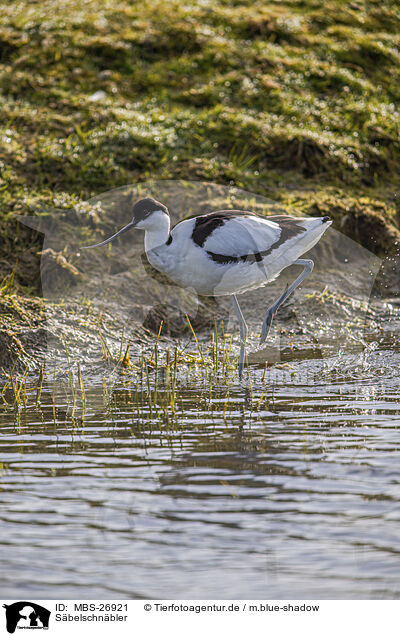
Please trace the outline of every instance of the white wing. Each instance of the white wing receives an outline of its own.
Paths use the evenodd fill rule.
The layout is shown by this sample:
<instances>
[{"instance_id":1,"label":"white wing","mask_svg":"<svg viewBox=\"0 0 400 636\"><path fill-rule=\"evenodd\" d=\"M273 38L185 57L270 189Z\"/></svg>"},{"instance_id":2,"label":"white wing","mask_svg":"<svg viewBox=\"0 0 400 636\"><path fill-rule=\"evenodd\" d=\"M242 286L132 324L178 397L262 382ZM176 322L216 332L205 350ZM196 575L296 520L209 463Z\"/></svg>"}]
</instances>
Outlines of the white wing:
<instances>
[{"instance_id":1,"label":"white wing","mask_svg":"<svg viewBox=\"0 0 400 636\"><path fill-rule=\"evenodd\" d=\"M279 241L282 231L277 223L258 217L250 215L230 218L222 225L213 230L211 234L206 238L203 244L204 249L215 254L237 257L254 254L271 249L273 245Z\"/></svg>"}]
</instances>

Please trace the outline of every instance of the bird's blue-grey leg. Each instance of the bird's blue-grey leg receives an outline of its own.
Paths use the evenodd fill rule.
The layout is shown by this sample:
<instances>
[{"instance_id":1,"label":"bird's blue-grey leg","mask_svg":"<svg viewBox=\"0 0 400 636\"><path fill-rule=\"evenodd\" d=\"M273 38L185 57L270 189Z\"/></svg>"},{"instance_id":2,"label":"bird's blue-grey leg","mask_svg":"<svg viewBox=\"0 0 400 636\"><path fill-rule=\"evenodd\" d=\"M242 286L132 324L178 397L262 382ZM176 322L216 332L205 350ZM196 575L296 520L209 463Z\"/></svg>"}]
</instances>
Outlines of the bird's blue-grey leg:
<instances>
[{"instance_id":1,"label":"bird's blue-grey leg","mask_svg":"<svg viewBox=\"0 0 400 636\"><path fill-rule=\"evenodd\" d=\"M260 346L264 342L268 335L272 324L273 318L279 308L289 296L298 286L312 271L315 263L309 259L298 259L292 263L296 265L301 265L304 267L303 271L298 278L294 281L268 310L262 326L260 341Z\"/></svg>"},{"instance_id":2,"label":"bird's blue-grey leg","mask_svg":"<svg viewBox=\"0 0 400 636\"><path fill-rule=\"evenodd\" d=\"M233 294L232 299L233 306L239 322L240 328L240 334L241 344L239 360L239 379L241 379L243 371L244 366L245 354L245 345L247 337L248 332L248 328L241 310L239 304L235 295Z\"/></svg>"}]
</instances>

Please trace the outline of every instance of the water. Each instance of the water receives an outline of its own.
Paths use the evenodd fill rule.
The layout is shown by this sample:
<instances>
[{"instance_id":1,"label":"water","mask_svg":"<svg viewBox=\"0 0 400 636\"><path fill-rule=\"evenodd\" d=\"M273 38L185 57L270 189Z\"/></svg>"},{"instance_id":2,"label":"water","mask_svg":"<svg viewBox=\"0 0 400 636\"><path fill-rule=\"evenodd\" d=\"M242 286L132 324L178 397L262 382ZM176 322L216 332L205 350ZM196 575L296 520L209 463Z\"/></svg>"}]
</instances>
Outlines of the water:
<instances>
[{"instance_id":1,"label":"water","mask_svg":"<svg viewBox=\"0 0 400 636\"><path fill-rule=\"evenodd\" d=\"M135 392L121 385L114 390L111 406L74 422L61 406L53 415L52 394L43 390L41 408L22 407L18 419L5 407L0 414L0 452L3 463L1 475L0 596L7 598L204 598L391 599L400 597L400 479L399 456L400 416L398 374L400 355L384 346L366 356L333 358L323 361L298 359L293 368L280 367L261 389L253 387L253 394L238 386L199 390L198 382L189 382L179 389L176 416L165 420L162 409L150 412L146 394L138 411ZM101 388L91 392L102 403ZM161 386L157 400L161 403L165 397Z\"/></svg>"}]
</instances>

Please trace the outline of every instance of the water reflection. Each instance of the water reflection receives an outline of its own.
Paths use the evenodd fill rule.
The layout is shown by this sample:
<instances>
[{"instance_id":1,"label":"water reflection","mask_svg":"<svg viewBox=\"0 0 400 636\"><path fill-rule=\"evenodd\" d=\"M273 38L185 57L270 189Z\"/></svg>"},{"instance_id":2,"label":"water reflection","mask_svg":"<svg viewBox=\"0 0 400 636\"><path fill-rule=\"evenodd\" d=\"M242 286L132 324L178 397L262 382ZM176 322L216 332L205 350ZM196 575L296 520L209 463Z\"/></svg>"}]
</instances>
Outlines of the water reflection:
<instances>
[{"instance_id":1,"label":"water reflection","mask_svg":"<svg viewBox=\"0 0 400 636\"><path fill-rule=\"evenodd\" d=\"M325 361L323 374L318 361L299 360L295 370L252 392L225 386L199 392L197 383L180 388L173 415L167 413L168 392L160 384L156 400L149 400L149 393L130 386L116 386L108 409L72 423L67 404L53 408L51 392L42 391L41 408L22 408L17 419L4 409L0 414L1 490L1 595L6 598L28 595L33 598L139 598L146 597L191 598L399 598L400 561L399 528L400 510L398 353L378 351L363 377L353 380L351 359L334 378ZM301 374L301 365L315 364L313 378ZM104 400L101 386L91 394L91 402Z\"/></svg>"}]
</instances>

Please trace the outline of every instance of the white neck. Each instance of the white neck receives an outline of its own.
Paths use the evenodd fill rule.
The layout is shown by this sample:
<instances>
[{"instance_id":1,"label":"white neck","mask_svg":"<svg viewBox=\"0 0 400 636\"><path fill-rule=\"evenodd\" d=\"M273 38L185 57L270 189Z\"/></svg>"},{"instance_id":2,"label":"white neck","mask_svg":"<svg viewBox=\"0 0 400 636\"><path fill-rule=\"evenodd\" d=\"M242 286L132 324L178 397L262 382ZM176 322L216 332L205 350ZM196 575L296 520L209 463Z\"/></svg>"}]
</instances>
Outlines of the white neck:
<instances>
[{"instance_id":1,"label":"white neck","mask_svg":"<svg viewBox=\"0 0 400 636\"><path fill-rule=\"evenodd\" d=\"M145 229L145 241L144 239L146 253L151 250L161 246L166 243L170 232L170 220L169 215L161 211L152 214L150 218L145 221L146 225L143 229Z\"/></svg>"}]
</instances>

